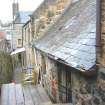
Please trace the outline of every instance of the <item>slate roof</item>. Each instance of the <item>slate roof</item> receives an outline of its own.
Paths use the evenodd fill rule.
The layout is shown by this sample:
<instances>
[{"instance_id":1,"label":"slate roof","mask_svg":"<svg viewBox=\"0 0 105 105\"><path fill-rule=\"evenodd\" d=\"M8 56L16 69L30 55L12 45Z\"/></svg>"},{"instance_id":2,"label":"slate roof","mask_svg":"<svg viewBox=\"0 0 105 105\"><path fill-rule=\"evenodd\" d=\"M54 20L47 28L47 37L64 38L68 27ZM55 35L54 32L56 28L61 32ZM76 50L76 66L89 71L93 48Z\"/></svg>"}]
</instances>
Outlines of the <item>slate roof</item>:
<instances>
[{"instance_id":1,"label":"slate roof","mask_svg":"<svg viewBox=\"0 0 105 105\"><path fill-rule=\"evenodd\" d=\"M33 14L32 13L31 11L21 11L19 12L20 18L21 23L25 23L30 19L29 15Z\"/></svg>"},{"instance_id":2,"label":"slate roof","mask_svg":"<svg viewBox=\"0 0 105 105\"><path fill-rule=\"evenodd\" d=\"M96 46L95 48L96 42L96 0L77 0L77 2L73 4L69 7L58 21L46 34L45 36L35 43L35 47L52 56L56 59L60 59L72 67L73 67L78 70L81 70L81 67L86 71L93 67L95 65L96 61Z\"/></svg>"}]
</instances>

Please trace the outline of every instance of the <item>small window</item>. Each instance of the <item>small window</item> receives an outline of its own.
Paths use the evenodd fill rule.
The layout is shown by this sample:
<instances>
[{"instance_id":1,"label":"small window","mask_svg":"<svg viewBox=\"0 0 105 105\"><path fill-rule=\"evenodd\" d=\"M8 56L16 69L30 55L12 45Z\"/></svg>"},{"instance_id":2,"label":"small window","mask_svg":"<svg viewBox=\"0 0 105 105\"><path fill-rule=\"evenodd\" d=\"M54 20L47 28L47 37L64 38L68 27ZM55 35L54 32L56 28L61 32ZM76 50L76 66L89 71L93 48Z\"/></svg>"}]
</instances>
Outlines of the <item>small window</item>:
<instances>
[{"instance_id":1,"label":"small window","mask_svg":"<svg viewBox=\"0 0 105 105\"><path fill-rule=\"evenodd\" d=\"M18 45L21 45L22 44L22 40L20 39L18 39Z\"/></svg>"}]
</instances>

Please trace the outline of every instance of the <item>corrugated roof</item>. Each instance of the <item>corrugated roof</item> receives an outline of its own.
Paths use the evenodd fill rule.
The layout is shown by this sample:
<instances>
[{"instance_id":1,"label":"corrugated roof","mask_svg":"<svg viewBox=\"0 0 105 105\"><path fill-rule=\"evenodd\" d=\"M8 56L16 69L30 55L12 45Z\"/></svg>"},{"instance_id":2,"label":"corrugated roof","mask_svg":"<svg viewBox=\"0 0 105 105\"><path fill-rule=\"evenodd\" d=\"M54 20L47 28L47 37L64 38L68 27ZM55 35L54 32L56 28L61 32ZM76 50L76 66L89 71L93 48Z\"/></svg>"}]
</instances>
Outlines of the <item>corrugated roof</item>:
<instances>
[{"instance_id":1,"label":"corrugated roof","mask_svg":"<svg viewBox=\"0 0 105 105\"><path fill-rule=\"evenodd\" d=\"M19 12L20 16L20 19L21 23L25 23L30 19L29 15L33 14L32 13L31 11L21 11Z\"/></svg>"},{"instance_id":2,"label":"corrugated roof","mask_svg":"<svg viewBox=\"0 0 105 105\"><path fill-rule=\"evenodd\" d=\"M71 66L79 70L81 70L81 68L84 68L84 70L88 70L94 66L96 61L96 47L95 49L96 41L96 0L78 0L76 3L72 4L72 5L63 15L53 27L48 31L44 37L35 43L36 48L37 48L45 52L46 53L51 55L57 58L62 60Z\"/></svg>"}]
</instances>

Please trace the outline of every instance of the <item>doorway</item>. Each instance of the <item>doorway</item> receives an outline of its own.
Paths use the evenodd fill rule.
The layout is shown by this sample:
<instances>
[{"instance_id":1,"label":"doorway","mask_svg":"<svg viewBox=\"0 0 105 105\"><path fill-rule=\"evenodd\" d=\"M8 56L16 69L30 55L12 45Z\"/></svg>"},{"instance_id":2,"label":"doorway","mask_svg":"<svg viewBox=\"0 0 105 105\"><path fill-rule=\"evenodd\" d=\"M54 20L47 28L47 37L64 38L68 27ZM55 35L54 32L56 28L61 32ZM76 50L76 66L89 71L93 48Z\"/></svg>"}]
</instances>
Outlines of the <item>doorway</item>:
<instances>
[{"instance_id":1,"label":"doorway","mask_svg":"<svg viewBox=\"0 0 105 105\"><path fill-rule=\"evenodd\" d=\"M72 93L71 89L72 91L71 80L71 71L69 67L60 63L57 64L58 68L58 89L59 97L59 101L63 103L72 103Z\"/></svg>"}]
</instances>

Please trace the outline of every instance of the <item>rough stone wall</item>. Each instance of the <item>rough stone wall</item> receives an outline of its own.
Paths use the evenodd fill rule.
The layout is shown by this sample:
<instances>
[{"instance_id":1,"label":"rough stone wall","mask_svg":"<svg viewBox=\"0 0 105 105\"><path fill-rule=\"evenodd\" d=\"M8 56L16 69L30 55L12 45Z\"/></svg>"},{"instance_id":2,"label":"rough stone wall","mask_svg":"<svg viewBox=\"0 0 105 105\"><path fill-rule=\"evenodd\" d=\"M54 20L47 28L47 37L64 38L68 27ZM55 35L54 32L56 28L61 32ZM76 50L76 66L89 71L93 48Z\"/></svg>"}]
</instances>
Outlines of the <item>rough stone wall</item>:
<instances>
[{"instance_id":1,"label":"rough stone wall","mask_svg":"<svg viewBox=\"0 0 105 105\"><path fill-rule=\"evenodd\" d=\"M105 64L105 0L101 0L101 47L102 55L101 62L104 66Z\"/></svg>"},{"instance_id":2,"label":"rough stone wall","mask_svg":"<svg viewBox=\"0 0 105 105\"><path fill-rule=\"evenodd\" d=\"M83 76L83 75L79 73L73 72L72 75L72 96L73 104L76 105L105 105L105 75L103 76L104 78L102 78L102 74L100 72L99 75L96 79L96 75L95 77L89 77Z\"/></svg>"},{"instance_id":3,"label":"rough stone wall","mask_svg":"<svg viewBox=\"0 0 105 105\"><path fill-rule=\"evenodd\" d=\"M67 84L66 80L67 78L67 74L66 70L68 70L67 66L66 68L65 65L53 60L48 57L45 57L46 67L46 72L47 73L43 74L43 79L44 87L46 90L48 94L51 98L53 102L58 103L63 103L67 102L67 87L66 89ZM71 74L69 74L70 76L71 78ZM70 80L69 82L71 82Z\"/></svg>"},{"instance_id":4,"label":"rough stone wall","mask_svg":"<svg viewBox=\"0 0 105 105\"><path fill-rule=\"evenodd\" d=\"M45 58L46 62L46 74L43 75L44 87L53 101L57 101L58 99L58 93L57 92L58 88L56 83L57 83L58 78L57 67L56 62L52 60L47 57Z\"/></svg>"},{"instance_id":5,"label":"rough stone wall","mask_svg":"<svg viewBox=\"0 0 105 105\"><path fill-rule=\"evenodd\" d=\"M58 91L58 84L57 86L58 78L58 68L56 63L57 62L49 58L41 52L36 49L35 52L36 52L35 55L35 61L36 67L35 67L37 74L37 81L38 83L39 73L39 69L40 71L41 81L40 81L43 86L47 92L50 97L51 97L52 101L57 102L59 102L59 95L57 89Z\"/></svg>"},{"instance_id":6,"label":"rough stone wall","mask_svg":"<svg viewBox=\"0 0 105 105\"><path fill-rule=\"evenodd\" d=\"M45 0L39 7L35 12L34 10L34 12L31 19L32 23L32 33L34 38L38 39L42 37L49 28L56 20L59 15L63 10L66 6L68 4L69 0ZM34 23L36 24L33 24Z\"/></svg>"}]
</instances>

